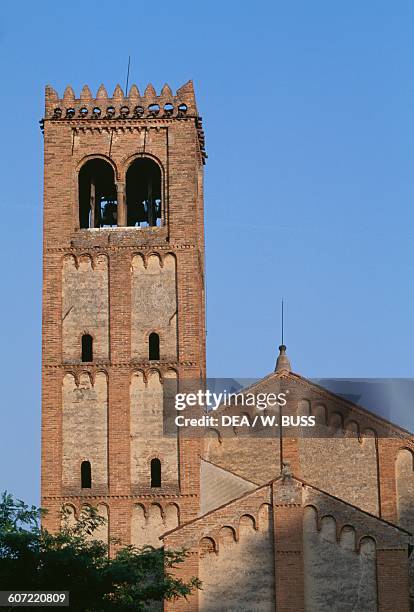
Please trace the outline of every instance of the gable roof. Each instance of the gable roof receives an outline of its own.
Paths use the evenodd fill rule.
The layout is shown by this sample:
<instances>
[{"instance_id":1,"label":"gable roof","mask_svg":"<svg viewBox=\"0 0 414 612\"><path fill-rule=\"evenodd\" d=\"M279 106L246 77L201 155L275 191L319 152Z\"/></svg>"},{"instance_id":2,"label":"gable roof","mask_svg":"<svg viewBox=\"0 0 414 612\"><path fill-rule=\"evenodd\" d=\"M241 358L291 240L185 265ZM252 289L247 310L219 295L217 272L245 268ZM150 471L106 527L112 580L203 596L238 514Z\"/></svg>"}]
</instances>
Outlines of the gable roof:
<instances>
[{"instance_id":1,"label":"gable roof","mask_svg":"<svg viewBox=\"0 0 414 612\"><path fill-rule=\"evenodd\" d=\"M342 405L352 412L362 415L367 418L380 427L389 430L391 430L399 436L404 439L408 438L409 442L413 442L413 433L398 425L374 413L366 408L332 392L318 384L294 372L286 373L282 373L282 376L300 384L305 387L315 390L323 396Z\"/></svg>"},{"instance_id":2,"label":"gable roof","mask_svg":"<svg viewBox=\"0 0 414 612\"><path fill-rule=\"evenodd\" d=\"M272 381L289 381L319 395L321 399L333 402L340 408L353 415L354 419L361 418L368 421L377 434L381 432L388 435L391 432L397 437L404 441L414 450L414 434L402 427L374 413L368 409L337 394L306 378L299 374L285 370L281 370L267 375L258 381L238 391L239 394L256 393L264 385ZM219 407L219 410L228 411L232 406Z\"/></svg>"},{"instance_id":3,"label":"gable roof","mask_svg":"<svg viewBox=\"0 0 414 612\"><path fill-rule=\"evenodd\" d=\"M411 538L413 534L400 526L368 512L354 505L326 492L319 488L312 485L304 480L291 475L287 480L291 483L297 483L302 487L315 492L323 496L326 500L331 501L347 510L358 515L362 515L369 520L382 525L387 528L396 529L404 536ZM166 532L158 538L162 540L172 534L184 529L188 526L200 523L205 519L219 513L223 510L237 504L242 500L255 496L260 492L268 488L269 489L273 486L283 486L285 482L284 476L279 476L267 483L257 487L254 490L245 492L238 497L215 508L195 518L185 522L173 529ZM305 502L304 506L313 504Z\"/></svg>"},{"instance_id":4,"label":"gable roof","mask_svg":"<svg viewBox=\"0 0 414 612\"><path fill-rule=\"evenodd\" d=\"M250 491L257 488L257 484L232 472L201 457L200 470L200 509L202 514L235 499L245 492Z\"/></svg>"}]
</instances>

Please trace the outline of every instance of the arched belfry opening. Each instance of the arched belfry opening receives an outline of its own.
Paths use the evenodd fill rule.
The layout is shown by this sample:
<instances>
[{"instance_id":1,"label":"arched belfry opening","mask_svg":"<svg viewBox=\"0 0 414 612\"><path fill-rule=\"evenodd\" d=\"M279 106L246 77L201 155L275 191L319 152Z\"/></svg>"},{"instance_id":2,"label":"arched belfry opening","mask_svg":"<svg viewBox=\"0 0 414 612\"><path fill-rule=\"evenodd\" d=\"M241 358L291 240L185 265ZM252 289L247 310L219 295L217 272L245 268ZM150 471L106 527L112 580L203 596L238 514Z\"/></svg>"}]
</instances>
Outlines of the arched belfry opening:
<instances>
[{"instance_id":1,"label":"arched belfry opening","mask_svg":"<svg viewBox=\"0 0 414 612\"><path fill-rule=\"evenodd\" d=\"M141 227L150 226L152 227L161 225L161 209L162 205L161 190L161 171L159 166L156 162L148 158L142 157L133 161L129 167L126 176L127 225Z\"/></svg>"},{"instance_id":2,"label":"arched belfry opening","mask_svg":"<svg viewBox=\"0 0 414 612\"><path fill-rule=\"evenodd\" d=\"M111 165L103 159L92 159L85 163L79 171L79 216L80 228L97 228L118 226L118 218L117 193L114 177L114 171Z\"/></svg>"}]
</instances>

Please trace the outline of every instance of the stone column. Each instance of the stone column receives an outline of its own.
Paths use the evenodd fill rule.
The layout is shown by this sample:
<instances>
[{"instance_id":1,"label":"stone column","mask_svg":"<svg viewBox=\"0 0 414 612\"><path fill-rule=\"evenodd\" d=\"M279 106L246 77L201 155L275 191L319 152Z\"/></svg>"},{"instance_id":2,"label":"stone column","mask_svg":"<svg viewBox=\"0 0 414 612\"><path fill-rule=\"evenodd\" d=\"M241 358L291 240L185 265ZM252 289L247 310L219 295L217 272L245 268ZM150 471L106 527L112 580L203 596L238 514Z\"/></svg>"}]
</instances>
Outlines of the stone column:
<instances>
[{"instance_id":1,"label":"stone column","mask_svg":"<svg viewBox=\"0 0 414 612\"><path fill-rule=\"evenodd\" d=\"M127 214L125 192L125 183L121 182L116 182L117 192L117 225L120 227L125 227L127 224Z\"/></svg>"}]
</instances>

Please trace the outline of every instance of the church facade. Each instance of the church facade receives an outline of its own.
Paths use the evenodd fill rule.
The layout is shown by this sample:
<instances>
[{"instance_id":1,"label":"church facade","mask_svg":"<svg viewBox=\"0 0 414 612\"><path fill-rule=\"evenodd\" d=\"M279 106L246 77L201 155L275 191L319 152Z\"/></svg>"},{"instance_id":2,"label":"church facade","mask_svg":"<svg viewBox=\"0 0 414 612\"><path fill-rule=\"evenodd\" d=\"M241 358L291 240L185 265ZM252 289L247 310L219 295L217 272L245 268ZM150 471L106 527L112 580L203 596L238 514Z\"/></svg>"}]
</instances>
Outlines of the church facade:
<instances>
[{"instance_id":1,"label":"church facade","mask_svg":"<svg viewBox=\"0 0 414 612\"><path fill-rule=\"evenodd\" d=\"M122 544L186 547L190 554L177 572L186 577L199 576L204 586L189 599L165 603L166 611L323 611L342 610L410 611L409 580L414 510L414 437L400 428L294 374L282 346L275 371L255 385L256 392L290 392L284 415L316 416L319 435L308 436L280 428L272 435L250 435L234 427L231 437L218 427L208 430L205 437L163 434L163 389L167 383L178 389L181 381L206 378L205 337L203 169L206 158L203 128L191 81L173 93L167 84L158 95L150 84L142 95L134 84L126 94L118 85L110 98L102 85L94 97L86 85L77 98L70 86L61 97L47 86L44 121L45 162L44 193L42 413L42 506L48 510L43 524L54 531L60 527L62 508L74 521L85 505L93 505L108 521L98 534L115 550L114 538ZM250 408L247 417L254 418L256 408Z\"/></svg>"}]
</instances>

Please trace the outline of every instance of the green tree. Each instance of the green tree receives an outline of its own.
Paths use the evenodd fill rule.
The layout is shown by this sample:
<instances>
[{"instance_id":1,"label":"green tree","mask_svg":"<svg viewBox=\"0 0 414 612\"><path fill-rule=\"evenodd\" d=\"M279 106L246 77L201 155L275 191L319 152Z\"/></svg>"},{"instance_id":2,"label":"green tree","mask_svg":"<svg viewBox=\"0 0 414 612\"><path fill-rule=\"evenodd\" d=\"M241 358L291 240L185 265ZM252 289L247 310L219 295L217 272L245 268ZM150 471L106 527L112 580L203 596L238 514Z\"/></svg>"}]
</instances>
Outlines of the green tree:
<instances>
[{"instance_id":1,"label":"green tree","mask_svg":"<svg viewBox=\"0 0 414 612\"><path fill-rule=\"evenodd\" d=\"M58 533L51 533L40 526L42 510L15 499L9 494L3 493L0 499L0 590L70 591L70 609L86 612L103 612L109 610L135 611L146 610L166 599L171 600L186 596L201 585L196 577L186 582L173 576L168 570L182 562L186 556L184 549L173 552L148 546L139 549L132 546L121 548L114 557L109 558L107 545L93 538L94 531L106 521L92 508L85 509L73 527L66 520Z\"/></svg>"}]
</instances>

